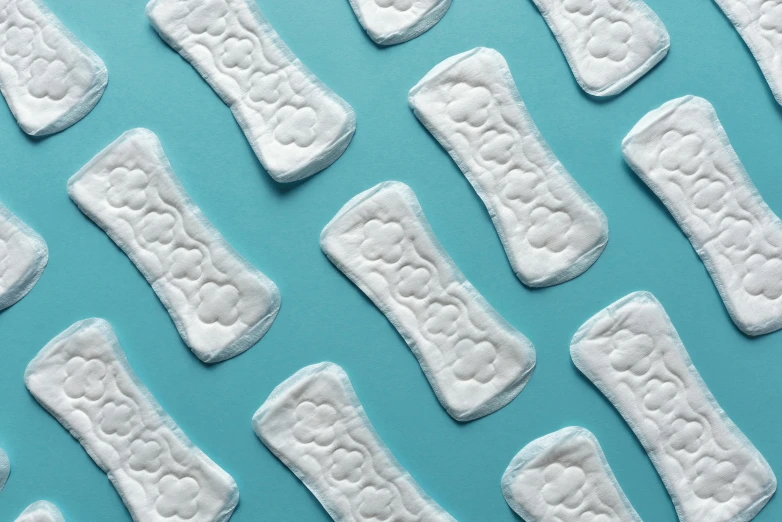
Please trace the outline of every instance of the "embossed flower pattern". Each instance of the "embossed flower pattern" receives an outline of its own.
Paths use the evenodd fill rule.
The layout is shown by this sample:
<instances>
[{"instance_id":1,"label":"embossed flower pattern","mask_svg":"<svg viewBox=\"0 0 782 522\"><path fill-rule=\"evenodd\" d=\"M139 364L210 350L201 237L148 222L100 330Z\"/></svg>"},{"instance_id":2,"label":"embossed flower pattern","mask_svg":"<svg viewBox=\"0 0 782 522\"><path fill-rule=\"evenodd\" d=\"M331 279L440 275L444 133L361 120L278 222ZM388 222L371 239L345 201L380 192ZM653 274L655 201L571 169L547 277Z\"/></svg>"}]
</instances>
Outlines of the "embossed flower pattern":
<instances>
[{"instance_id":1,"label":"embossed flower pattern","mask_svg":"<svg viewBox=\"0 0 782 522\"><path fill-rule=\"evenodd\" d=\"M177 248L171 255L172 263L170 271L173 277L179 279L189 279L194 281L199 279L202 273L202 264L204 257L200 250L196 248Z\"/></svg>"},{"instance_id":2,"label":"embossed flower pattern","mask_svg":"<svg viewBox=\"0 0 782 522\"><path fill-rule=\"evenodd\" d=\"M69 68L63 61L56 59L50 61L43 58L39 58L34 60L30 68L30 72L31 78L28 85L29 92L34 96L38 98L42 98L47 97L53 100L61 100L66 96L73 83L65 80L70 76L77 78L79 76L69 75Z\"/></svg>"},{"instance_id":3,"label":"embossed flower pattern","mask_svg":"<svg viewBox=\"0 0 782 522\"><path fill-rule=\"evenodd\" d=\"M700 438L704 431L703 426L699 421L689 421L683 418L677 418L673 423L670 441L671 447L676 450L684 450L690 453L696 452L701 446Z\"/></svg>"},{"instance_id":4,"label":"embossed flower pattern","mask_svg":"<svg viewBox=\"0 0 782 522\"><path fill-rule=\"evenodd\" d=\"M559 463L554 463L547 466L544 471L544 475L545 483L541 491L542 498L551 506L558 506L563 505L568 508L573 509L577 507L582 503L584 496L582 489L586 482L586 476L583 470L576 466L570 466L566 467Z\"/></svg>"},{"instance_id":5,"label":"embossed flower pattern","mask_svg":"<svg viewBox=\"0 0 782 522\"><path fill-rule=\"evenodd\" d=\"M403 297L414 297L418 299L423 299L429 292L430 281L431 275L428 269L406 265L399 271L399 284L397 288L398 293Z\"/></svg>"},{"instance_id":6,"label":"embossed flower pattern","mask_svg":"<svg viewBox=\"0 0 782 522\"><path fill-rule=\"evenodd\" d=\"M538 188L542 180L535 172L525 171L515 169L508 173L504 190L504 195L509 199L516 199L526 203L533 201L537 196Z\"/></svg>"},{"instance_id":7,"label":"embossed flower pattern","mask_svg":"<svg viewBox=\"0 0 782 522\"><path fill-rule=\"evenodd\" d=\"M295 414L296 421L293 428L293 433L296 439L305 444L313 442L321 446L330 446L336 437L335 424L337 420L337 412L335 408L329 404L325 403L316 404L315 402L304 400L296 407Z\"/></svg>"},{"instance_id":8,"label":"embossed flower pattern","mask_svg":"<svg viewBox=\"0 0 782 522\"><path fill-rule=\"evenodd\" d=\"M333 453L333 463L330 469L330 474L335 480L342 481L348 481L354 483L359 481L362 475L362 467L364 460L363 455L358 451L350 451L340 448Z\"/></svg>"},{"instance_id":9,"label":"embossed flower pattern","mask_svg":"<svg viewBox=\"0 0 782 522\"><path fill-rule=\"evenodd\" d=\"M701 162L699 156L703 150L703 140L696 134L688 134L684 135L677 131L669 131L663 135L662 140L663 149L659 156L661 165L666 169L670 171L679 171L685 174L690 175L695 174L699 169Z\"/></svg>"},{"instance_id":10,"label":"embossed flower pattern","mask_svg":"<svg viewBox=\"0 0 782 522\"><path fill-rule=\"evenodd\" d=\"M223 44L221 59L224 66L230 68L236 67L242 69L246 69L251 65L252 61L253 44L251 40L244 38L229 37Z\"/></svg>"},{"instance_id":11,"label":"embossed flower pattern","mask_svg":"<svg viewBox=\"0 0 782 522\"><path fill-rule=\"evenodd\" d=\"M465 122L474 127L479 127L485 124L489 116L488 108L491 103L491 93L486 87L474 87L465 83L457 83L449 90L450 100L446 107L446 112L452 120L458 123Z\"/></svg>"},{"instance_id":12,"label":"embossed flower pattern","mask_svg":"<svg viewBox=\"0 0 782 522\"><path fill-rule=\"evenodd\" d=\"M158 484L158 491L159 495L155 505L158 513L164 517L168 518L176 516L185 519L192 518L197 513L198 509L197 497L200 490L200 486L196 480L190 477L179 478L173 475L169 474L163 477Z\"/></svg>"},{"instance_id":13,"label":"embossed flower pattern","mask_svg":"<svg viewBox=\"0 0 782 522\"><path fill-rule=\"evenodd\" d=\"M507 164L513 154L514 142L510 134L490 130L482 136L479 152L480 156L485 160L489 162L494 162L500 165Z\"/></svg>"},{"instance_id":14,"label":"embossed flower pattern","mask_svg":"<svg viewBox=\"0 0 782 522\"><path fill-rule=\"evenodd\" d=\"M716 213L723 207L723 199L727 193L727 188L723 182L718 180L713 180L705 178L698 179L693 187L694 192L693 197L693 203L696 208Z\"/></svg>"},{"instance_id":15,"label":"embossed flower pattern","mask_svg":"<svg viewBox=\"0 0 782 522\"><path fill-rule=\"evenodd\" d=\"M224 18L228 11L228 7L224 0L207 0L203 2L195 4L189 4L197 6L186 17L185 22L189 30L196 34L207 33L213 36L219 36L226 30L226 20Z\"/></svg>"},{"instance_id":16,"label":"embossed flower pattern","mask_svg":"<svg viewBox=\"0 0 782 522\"><path fill-rule=\"evenodd\" d=\"M284 145L289 145L294 144L300 147L309 147L316 139L315 127L317 123L317 113L310 107L297 108L293 106L289 105L280 109L277 114L278 124L274 132L275 139L280 143Z\"/></svg>"},{"instance_id":17,"label":"embossed flower pattern","mask_svg":"<svg viewBox=\"0 0 782 522\"><path fill-rule=\"evenodd\" d=\"M108 401L102 406L99 416L99 424L101 429L105 434L110 435L125 436L131 431L131 421L132 411L129 405L112 401Z\"/></svg>"},{"instance_id":18,"label":"embossed flower pattern","mask_svg":"<svg viewBox=\"0 0 782 522\"><path fill-rule=\"evenodd\" d=\"M140 169L136 168L130 169L123 167L119 167L112 170L108 178L110 186L107 192L107 200L114 208L121 208L126 206L134 210L139 210L145 206L147 201L146 190L149 181L147 175Z\"/></svg>"},{"instance_id":19,"label":"embossed flower pattern","mask_svg":"<svg viewBox=\"0 0 782 522\"><path fill-rule=\"evenodd\" d=\"M377 5L382 8L393 8L399 11L406 11L412 8L414 4L414 0L374 0Z\"/></svg>"},{"instance_id":20,"label":"embossed flower pattern","mask_svg":"<svg viewBox=\"0 0 782 522\"><path fill-rule=\"evenodd\" d=\"M400 243L403 239L405 233L399 224L393 222L385 223L377 219L373 219L366 222L363 227L363 232L364 238L361 244L360 249L363 256L371 261L382 260L388 263L395 263L401 259L402 253L402 247Z\"/></svg>"},{"instance_id":21,"label":"embossed flower pattern","mask_svg":"<svg viewBox=\"0 0 782 522\"><path fill-rule=\"evenodd\" d=\"M12 26L7 29L4 50L7 55L13 56L17 55L21 57L27 57L32 53L34 36L32 29L25 27L20 28L16 26Z\"/></svg>"},{"instance_id":22,"label":"embossed flower pattern","mask_svg":"<svg viewBox=\"0 0 782 522\"><path fill-rule=\"evenodd\" d=\"M751 243L753 234L752 224L748 221L743 219L738 219L728 216L723 219L720 225L720 229L723 230L719 238L721 242L724 246L742 251L748 249Z\"/></svg>"},{"instance_id":23,"label":"embossed flower pattern","mask_svg":"<svg viewBox=\"0 0 782 522\"><path fill-rule=\"evenodd\" d=\"M66 363L65 368L66 377L64 383L64 391L70 398L77 399L83 397L95 402L103 396L105 389L103 380L106 375L106 369L105 365L102 361L95 359L87 359L77 356L72 358Z\"/></svg>"},{"instance_id":24,"label":"embossed flower pattern","mask_svg":"<svg viewBox=\"0 0 782 522\"><path fill-rule=\"evenodd\" d=\"M664 413L670 413L674 407L673 400L676 394L676 387L672 382L659 380L661 379L653 378L646 383L643 401L644 406L651 411L660 411Z\"/></svg>"},{"instance_id":25,"label":"embossed flower pattern","mask_svg":"<svg viewBox=\"0 0 782 522\"><path fill-rule=\"evenodd\" d=\"M162 449L159 443L153 440L136 439L131 443L130 450L130 457L128 463L131 469L138 471L145 471L151 473L155 472L160 468L161 464L160 458L162 453Z\"/></svg>"},{"instance_id":26,"label":"embossed flower pattern","mask_svg":"<svg viewBox=\"0 0 782 522\"><path fill-rule=\"evenodd\" d=\"M695 493L699 498L706 499L712 498L720 502L727 502L733 497L734 493L733 483L736 479L738 475L738 468L728 460L718 461L714 457L704 456L696 462L695 467L696 477L693 484L693 488Z\"/></svg>"},{"instance_id":27,"label":"embossed flower pattern","mask_svg":"<svg viewBox=\"0 0 782 522\"><path fill-rule=\"evenodd\" d=\"M648 372L651 366L651 359L649 357L654 349L654 342L653 338L646 334L635 334L629 330L623 329L614 334L611 339L612 350L609 356L609 360L613 368L621 372L628 371L638 376L643 375Z\"/></svg>"},{"instance_id":28,"label":"embossed flower pattern","mask_svg":"<svg viewBox=\"0 0 782 522\"><path fill-rule=\"evenodd\" d=\"M425 325L425 329L431 334L436 335L441 334L450 336L456 333L458 326L457 321L460 315L458 307L452 304L445 304L434 301L427 309L427 319Z\"/></svg>"},{"instance_id":29,"label":"embossed flower pattern","mask_svg":"<svg viewBox=\"0 0 782 522\"><path fill-rule=\"evenodd\" d=\"M368 486L363 489L359 495L359 514L367 519L387 520L391 515L391 505L393 498L393 494L387 489L383 487L377 488L373 486Z\"/></svg>"},{"instance_id":30,"label":"embossed flower pattern","mask_svg":"<svg viewBox=\"0 0 782 522\"><path fill-rule=\"evenodd\" d=\"M277 73L266 74L261 72L256 72L250 79L250 88L248 92L248 96L252 101L257 102L276 103L280 98L280 94L279 90L281 82L281 76Z\"/></svg>"},{"instance_id":31,"label":"embossed flower pattern","mask_svg":"<svg viewBox=\"0 0 782 522\"><path fill-rule=\"evenodd\" d=\"M548 208L543 205L534 209L530 214L531 224L527 236L530 245L536 248L546 248L553 252L560 252L567 248L568 244L567 234L571 228L572 220L568 214L562 211L557 211L553 212Z\"/></svg>"},{"instance_id":32,"label":"embossed flower pattern","mask_svg":"<svg viewBox=\"0 0 782 522\"><path fill-rule=\"evenodd\" d=\"M470 339L462 339L455 345L454 350L456 358L452 368L454 375L461 380L475 380L484 384L492 380L495 375L496 371L494 364L497 356L496 350L492 344L486 341L482 341L477 343Z\"/></svg>"},{"instance_id":33,"label":"embossed flower pattern","mask_svg":"<svg viewBox=\"0 0 782 522\"><path fill-rule=\"evenodd\" d=\"M576 13L583 15L590 15L594 10L594 5L593 0L564 0L564 7L567 11L575 14Z\"/></svg>"},{"instance_id":34,"label":"embossed flower pattern","mask_svg":"<svg viewBox=\"0 0 782 522\"><path fill-rule=\"evenodd\" d=\"M754 296L758 296L762 295L767 298L772 300L777 299L782 295L782 260L776 257L767 257L762 254L757 253L750 256L746 262L746 266L747 272L743 279L743 285L745 290L750 294Z\"/></svg>"},{"instance_id":35,"label":"embossed flower pattern","mask_svg":"<svg viewBox=\"0 0 782 522\"><path fill-rule=\"evenodd\" d=\"M176 221L174 216L170 213L152 211L145 215L139 224L140 232L140 236L148 243L159 243L165 245L172 242L174 235L173 229Z\"/></svg>"},{"instance_id":36,"label":"embossed flower pattern","mask_svg":"<svg viewBox=\"0 0 782 522\"><path fill-rule=\"evenodd\" d=\"M199 293L200 302L197 309L198 318L208 324L219 323L224 326L230 326L237 321L239 314L237 306L239 301L240 295L239 290L234 286L230 284L219 284L212 282L208 282L200 288Z\"/></svg>"},{"instance_id":37,"label":"embossed flower pattern","mask_svg":"<svg viewBox=\"0 0 782 522\"><path fill-rule=\"evenodd\" d=\"M621 62L627 57L629 50L629 42L632 36L632 31L629 24L620 20L613 21L603 17L599 17L594 20L590 26L590 37L587 44L587 47L592 56L599 59L606 58L616 62Z\"/></svg>"}]
</instances>

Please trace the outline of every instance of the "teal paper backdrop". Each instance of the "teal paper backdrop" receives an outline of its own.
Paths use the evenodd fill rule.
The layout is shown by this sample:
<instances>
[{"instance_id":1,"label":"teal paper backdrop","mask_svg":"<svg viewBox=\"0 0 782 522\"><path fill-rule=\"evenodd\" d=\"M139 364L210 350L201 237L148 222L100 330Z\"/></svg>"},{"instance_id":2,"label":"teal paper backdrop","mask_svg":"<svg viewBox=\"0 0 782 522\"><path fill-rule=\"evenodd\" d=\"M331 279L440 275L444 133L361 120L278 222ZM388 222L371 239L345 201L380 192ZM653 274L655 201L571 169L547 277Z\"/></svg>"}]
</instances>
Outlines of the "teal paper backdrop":
<instances>
[{"instance_id":1,"label":"teal paper backdrop","mask_svg":"<svg viewBox=\"0 0 782 522\"><path fill-rule=\"evenodd\" d=\"M456 0L440 23L417 39L391 48L377 48L364 33L346 0L258 0L259 6L295 55L357 111L357 133L342 159L303 183L278 185L263 170L229 110L192 67L163 42L147 22L143 0L45 0L56 16L106 62L110 80L102 100L81 123L46 139L29 139L17 126L5 104L0 101L0 200L44 237L50 249L49 267L28 296L0 315L0 445L11 459L11 476L0 496L0 521L12 520L29 504L42 498L57 504L69 522L131 520L117 492L79 444L28 393L23 383L24 367L49 340L77 320L97 315L111 322L135 372L194 443L236 479L241 497L232 521L321 521L329 518L312 495L255 437L250 418L275 386L303 366L327 360L343 365L378 433L422 487L459 521L518 521L502 497L499 480L510 459L530 440L569 425L585 426L597 436L622 487L645 522L676 521L672 503L645 452L615 409L571 364L568 345L579 325L608 304L634 290L651 290L664 305L700 373L723 408L777 471L782 473L782 332L749 339L733 325L703 264L666 210L622 161L620 141L641 116L672 98L692 93L712 101L737 152L769 206L782 214L782 114L748 49L718 7L709 0L648 0L672 36L669 56L618 98L593 100L580 90L552 34L530 0ZM535 344L538 364L528 385L511 404L489 416L463 425L453 421L438 403L414 356L384 316L320 253L319 232L350 197L384 180L402 180L414 189L437 237L471 282L501 314ZM608 216L611 239L595 266L571 282L541 290L528 290L514 276L484 206L451 159L416 119L407 104L407 92L436 62L477 46L493 47L505 56L531 115L560 160ZM245 354L214 366L203 365L184 345L165 309L131 261L67 198L66 180L125 130L141 126L156 132L184 188L230 243L281 288L282 310L267 335ZM762 522L782 521L782 500L774 497L755 520Z\"/></svg>"}]
</instances>

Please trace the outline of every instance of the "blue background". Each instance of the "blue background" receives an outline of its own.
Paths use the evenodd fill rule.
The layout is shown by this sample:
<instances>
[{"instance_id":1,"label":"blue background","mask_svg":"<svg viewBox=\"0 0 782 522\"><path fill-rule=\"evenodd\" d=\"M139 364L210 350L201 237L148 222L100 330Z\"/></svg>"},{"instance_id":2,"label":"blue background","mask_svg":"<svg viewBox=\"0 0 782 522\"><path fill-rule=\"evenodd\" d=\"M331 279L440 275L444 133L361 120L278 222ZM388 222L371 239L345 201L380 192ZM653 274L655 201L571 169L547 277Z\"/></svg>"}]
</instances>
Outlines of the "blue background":
<instances>
[{"instance_id":1,"label":"blue background","mask_svg":"<svg viewBox=\"0 0 782 522\"><path fill-rule=\"evenodd\" d=\"M670 215L622 161L620 141L642 115L671 98L693 93L712 101L738 154L770 207L782 213L782 114L749 51L716 4L705 0L648 0L671 34L671 51L662 63L616 99L594 100L580 91L547 25L529 0L456 0L441 22L414 41L385 49L376 47L362 30L346 0L257 0L262 10L297 56L356 110L358 125L353 143L333 166L298 185L278 185L264 172L230 112L197 73L159 38L147 21L142 0L46 0L57 16L107 63L110 81L102 100L85 119L64 132L38 141L20 131L5 104L0 105L0 200L44 237L50 249L49 265L30 295L0 315L0 445L11 458L12 476L0 496L0 520L12 520L32 501L46 498L60 507L68 521L131 520L116 491L82 448L24 389L23 369L43 345L75 321L95 315L111 321L136 373L190 438L237 480L241 499L232 521L329 519L302 484L255 438L250 417L277 384L305 365L327 360L343 365L380 436L425 490L457 519L467 521L517 521L501 495L500 477L513 455L530 440L568 425L581 425L595 432L622 487L645 522L676 520L672 503L645 453L620 416L571 363L567 347L575 330L594 313L633 290L651 290L666 307L696 366L722 406L777 471L782 471L782 388L782 331L754 339L743 336L730 320L706 270ZM386 179L407 182L416 192L435 233L466 276L505 318L532 340L537 350L538 368L519 397L497 413L464 425L454 422L440 406L411 352L387 320L322 254L317 243L321 229L351 196ZM407 91L438 61L477 46L493 47L505 55L527 108L559 159L608 216L611 237L604 253L585 274L558 287L530 291L515 278L483 205L450 158L418 122L407 105ZM155 294L129 260L66 196L66 179L122 132L139 125L157 132L174 169L192 198L234 247L280 286L283 308L267 335L244 355L210 367L191 355ZM782 521L782 500L773 498L756 521Z\"/></svg>"}]
</instances>

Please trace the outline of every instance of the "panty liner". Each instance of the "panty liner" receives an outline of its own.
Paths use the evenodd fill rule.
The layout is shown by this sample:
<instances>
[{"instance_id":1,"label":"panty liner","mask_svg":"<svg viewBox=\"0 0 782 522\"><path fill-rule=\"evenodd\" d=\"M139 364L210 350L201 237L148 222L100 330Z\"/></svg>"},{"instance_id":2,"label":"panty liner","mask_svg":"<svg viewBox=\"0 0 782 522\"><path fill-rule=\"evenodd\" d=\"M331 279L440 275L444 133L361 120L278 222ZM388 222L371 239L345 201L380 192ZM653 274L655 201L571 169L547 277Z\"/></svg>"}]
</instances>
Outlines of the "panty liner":
<instances>
[{"instance_id":1,"label":"panty liner","mask_svg":"<svg viewBox=\"0 0 782 522\"><path fill-rule=\"evenodd\" d=\"M100 468L106 473L127 507L134 521L183 520L194 522L227 521L238 502L238 490L233 479L198 449L163 410L132 371L109 322L99 319L89 319L74 324L47 344L28 366L25 373L25 384L35 399L77 439Z\"/></svg>"},{"instance_id":2,"label":"panty liner","mask_svg":"<svg viewBox=\"0 0 782 522\"><path fill-rule=\"evenodd\" d=\"M751 51L768 83L777 102L782 104L782 62L779 57L782 52L782 26L780 26L781 7L777 2L762 0L714 0L733 24Z\"/></svg>"},{"instance_id":3,"label":"panty liner","mask_svg":"<svg viewBox=\"0 0 782 522\"><path fill-rule=\"evenodd\" d=\"M276 388L254 416L252 421L255 432L263 442L311 491L335 521L353 522L385 520L403 521L456 522L453 518L428 496L393 456L374 430L345 372L335 364L325 362L303 368Z\"/></svg>"},{"instance_id":4,"label":"panty liner","mask_svg":"<svg viewBox=\"0 0 782 522\"><path fill-rule=\"evenodd\" d=\"M401 43L412 39L427 31L441 19L451 5L451 0L349 0L352 7L362 26L374 42L380 45L391 45Z\"/></svg>"},{"instance_id":5,"label":"panty liner","mask_svg":"<svg viewBox=\"0 0 782 522\"><path fill-rule=\"evenodd\" d=\"M568 427L534 440L523 448L513 459L503 475L502 484L503 495L512 509L527 522L583 522L589 520L604 522L641 522L640 518L631 505L618 483L595 436L589 431L580 427Z\"/></svg>"},{"instance_id":6,"label":"panty liner","mask_svg":"<svg viewBox=\"0 0 782 522\"><path fill-rule=\"evenodd\" d=\"M641 77L665 57L670 45L669 35L659 17L641 0L533 0L556 38L578 83L585 92L595 96L607 96L619 94Z\"/></svg>"},{"instance_id":7,"label":"panty liner","mask_svg":"<svg viewBox=\"0 0 782 522\"><path fill-rule=\"evenodd\" d=\"M693 365L675 329L660 303L649 292L636 292L614 303L593 317L578 330L571 344L572 359L580 371L591 380L614 405L630 426L649 455L671 496L680 520L684 522L748 522L763 508L776 489L776 479L765 459L722 410Z\"/></svg>"},{"instance_id":8,"label":"panty liner","mask_svg":"<svg viewBox=\"0 0 782 522\"><path fill-rule=\"evenodd\" d=\"M151 0L147 6L147 15L154 28L167 43L191 63L230 108L263 166L276 181L289 182L308 177L329 166L345 151L355 131L355 115L353 109L312 74L291 52L261 13L253 0Z\"/></svg>"},{"instance_id":9,"label":"panty liner","mask_svg":"<svg viewBox=\"0 0 782 522\"><path fill-rule=\"evenodd\" d=\"M55 505L47 501L37 501L26 508L14 522L65 522L65 520L61 513Z\"/></svg>"},{"instance_id":10,"label":"panty liner","mask_svg":"<svg viewBox=\"0 0 782 522\"><path fill-rule=\"evenodd\" d=\"M486 205L514 271L523 283L533 288L561 283L578 276L593 264L602 252L608 239L607 221L601 209L589 198L557 159L539 132L521 99L505 59L494 49L477 48L448 59L437 65L410 91L409 102L416 115L452 157Z\"/></svg>"},{"instance_id":11,"label":"panty liner","mask_svg":"<svg viewBox=\"0 0 782 522\"><path fill-rule=\"evenodd\" d=\"M100 58L68 31L43 3L37 0L0 0L0 34L4 36L0 51L0 89L19 125L25 133L35 136L44 136L58 132L81 120L99 101L108 82L107 70Z\"/></svg>"},{"instance_id":12,"label":"panty liner","mask_svg":"<svg viewBox=\"0 0 782 522\"><path fill-rule=\"evenodd\" d=\"M442 405L455 420L467 421L492 413L512 400L527 383L535 364L535 351L529 340L507 323L485 300L467 280L436 239L412 190L402 182L384 182L356 196L347 203L324 229L321 235L321 248L331 261L361 289L387 317L411 348Z\"/></svg>"},{"instance_id":13,"label":"panty liner","mask_svg":"<svg viewBox=\"0 0 782 522\"><path fill-rule=\"evenodd\" d=\"M0 492L2 491L9 477L10 473L10 462L5 452L0 448Z\"/></svg>"},{"instance_id":14,"label":"panty liner","mask_svg":"<svg viewBox=\"0 0 782 522\"><path fill-rule=\"evenodd\" d=\"M749 335L765 334L782 328L782 223L762 199L733 149L713 107L705 99L687 96L669 102L649 113L632 129L623 142L622 148L625 159L638 176L650 187L666 206L687 236L708 270L732 319L743 332Z\"/></svg>"},{"instance_id":15,"label":"panty liner","mask_svg":"<svg viewBox=\"0 0 782 522\"><path fill-rule=\"evenodd\" d=\"M276 317L280 304L279 292L274 283L235 252L190 199L174 173L156 136L146 129L135 129L125 133L100 153L68 181L68 194L86 215L103 229L137 266L168 310L182 338L200 360L215 363L237 355L248 349L264 335Z\"/></svg>"},{"instance_id":16,"label":"panty liner","mask_svg":"<svg viewBox=\"0 0 782 522\"><path fill-rule=\"evenodd\" d=\"M16 303L28 293L37 282L48 262L48 252L47 245L41 237L0 203L0 311Z\"/></svg>"}]
</instances>

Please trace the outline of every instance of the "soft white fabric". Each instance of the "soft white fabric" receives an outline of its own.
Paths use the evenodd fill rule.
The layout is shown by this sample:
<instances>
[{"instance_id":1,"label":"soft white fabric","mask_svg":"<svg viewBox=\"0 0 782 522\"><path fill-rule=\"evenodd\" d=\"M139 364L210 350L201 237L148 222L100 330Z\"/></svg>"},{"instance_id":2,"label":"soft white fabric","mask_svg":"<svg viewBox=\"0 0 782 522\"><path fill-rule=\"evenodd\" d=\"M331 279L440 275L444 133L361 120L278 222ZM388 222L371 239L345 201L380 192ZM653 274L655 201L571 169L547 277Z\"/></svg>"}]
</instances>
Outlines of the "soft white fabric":
<instances>
[{"instance_id":1,"label":"soft white fabric","mask_svg":"<svg viewBox=\"0 0 782 522\"><path fill-rule=\"evenodd\" d=\"M237 355L248 349L264 335L276 317L280 304L279 292L274 283L235 252L190 199L174 173L156 136L146 129L135 129L125 133L101 152L68 181L68 194L84 213L104 230L127 254L150 283L172 317L183 339L199 359L208 363L215 363Z\"/></svg>"},{"instance_id":2,"label":"soft white fabric","mask_svg":"<svg viewBox=\"0 0 782 522\"><path fill-rule=\"evenodd\" d=\"M264 443L312 492L336 522L370 522L380 520L434 522L456 522L436 502L426 495L417 483L395 459L375 431L366 415L346 373L337 365L326 362L303 368L276 388L254 416L252 421L255 432Z\"/></svg>"},{"instance_id":3,"label":"soft white fabric","mask_svg":"<svg viewBox=\"0 0 782 522\"><path fill-rule=\"evenodd\" d=\"M397 182L384 182L356 196L347 203L324 229L321 235L321 247L331 261L361 289L389 319L413 351L443 407L456 420L467 421L492 413L512 400L527 383L535 364L535 351L529 340L507 323L485 300L467 280L436 239L413 192L407 185Z\"/></svg>"},{"instance_id":4,"label":"soft white fabric","mask_svg":"<svg viewBox=\"0 0 782 522\"><path fill-rule=\"evenodd\" d=\"M380 45L391 45L401 43L415 38L435 25L444 15L450 6L452 0L349 0L352 7L361 24L373 41Z\"/></svg>"},{"instance_id":5,"label":"soft white fabric","mask_svg":"<svg viewBox=\"0 0 782 522\"><path fill-rule=\"evenodd\" d=\"M47 501L37 501L26 508L14 522L65 522L65 520L61 513L55 505Z\"/></svg>"},{"instance_id":6,"label":"soft white fabric","mask_svg":"<svg viewBox=\"0 0 782 522\"><path fill-rule=\"evenodd\" d=\"M595 96L607 96L619 94L641 77L665 57L670 45L669 35L660 19L642 0L533 0L554 34L570 66L577 81L584 91Z\"/></svg>"},{"instance_id":7,"label":"soft white fabric","mask_svg":"<svg viewBox=\"0 0 782 522\"><path fill-rule=\"evenodd\" d=\"M776 489L776 477L763 457L720 407L694 367L677 333L660 303L649 292L638 292L629 295L606 308L588 321L576 333L571 345L571 355L575 364L615 406L633 430L650 457L670 494L681 522L748 522L763 508Z\"/></svg>"},{"instance_id":8,"label":"soft white fabric","mask_svg":"<svg viewBox=\"0 0 782 522\"><path fill-rule=\"evenodd\" d=\"M0 204L0 311L16 303L29 292L39 279L48 261L48 252L47 245L41 237L9 211L6 207Z\"/></svg>"},{"instance_id":9,"label":"soft white fabric","mask_svg":"<svg viewBox=\"0 0 782 522\"><path fill-rule=\"evenodd\" d=\"M192 444L133 373L109 323L100 319L89 319L74 324L47 344L28 366L25 373L25 384L35 399L77 439L100 468L106 473L127 507L134 521L143 522L182 520L193 522L227 521L238 502L238 490L233 479Z\"/></svg>"},{"instance_id":10,"label":"soft white fabric","mask_svg":"<svg viewBox=\"0 0 782 522\"><path fill-rule=\"evenodd\" d=\"M747 335L760 335L782 328L782 223L762 199L733 149L713 107L705 99L687 96L669 102L649 113L633 128L624 140L622 147L625 159L638 176L657 194L676 220L705 264L733 321Z\"/></svg>"},{"instance_id":11,"label":"soft white fabric","mask_svg":"<svg viewBox=\"0 0 782 522\"><path fill-rule=\"evenodd\" d=\"M753 54L771 89L778 103L782 104L782 5L776 1L760 0L714 0L733 24Z\"/></svg>"},{"instance_id":12,"label":"soft white fabric","mask_svg":"<svg viewBox=\"0 0 782 522\"><path fill-rule=\"evenodd\" d=\"M447 59L436 66L410 91L409 102L416 115L449 153L468 179L487 207L514 271L524 284L533 287L554 285L578 276L593 264L602 252L608 239L607 221L602 211L582 190L557 159L539 132L521 99L505 59L494 49L478 48Z\"/></svg>"},{"instance_id":13,"label":"soft white fabric","mask_svg":"<svg viewBox=\"0 0 782 522\"><path fill-rule=\"evenodd\" d=\"M624 494L608 464L598 441L590 431L580 427L567 427L530 442L514 457L502 477L502 488L504 497L513 510L527 522L583 522L589 520L597 522L642 522Z\"/></svg>"},{"instance_id":14,"label":"soft white fabric","mask_svg":"<svg viewBox=\"0 0 782 522\"><path fill-rule=\"evenodd\" d=\"M253 0L151 0L147 6L147 15L153 26L165 41L191 63L230 108L263 166L277 182L290 182L310 176L329 166L345 151L355 131L355 114L351 107L313 75L292 53L263 16Z\"/></svg>"},{"instance_id":15,"label":"soft white fabric","mask_svg":"<svg viewBox=\"0 0 782 522\"><path fill-rule=\"evenodd\" d=\"M10 473L10 462L5 452L0 448L0 492L2 491L9 477Z\"/></svg>"},{"instance_id":16,"label":"soft white fabric","mask_svg":"<svg viewBox=\"0 0 782 522\"><path fill-rule=\"evenodd\" d=\"M107 70L100 58L68 31L43 3L37 0L0 0L0 32L3 36L0 46L0 89L23 132L35 136L43 136L58 132L81 120L99 101L108 82Z\"/></svg>"}]
</instances>

